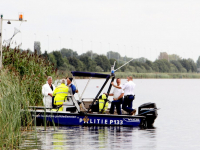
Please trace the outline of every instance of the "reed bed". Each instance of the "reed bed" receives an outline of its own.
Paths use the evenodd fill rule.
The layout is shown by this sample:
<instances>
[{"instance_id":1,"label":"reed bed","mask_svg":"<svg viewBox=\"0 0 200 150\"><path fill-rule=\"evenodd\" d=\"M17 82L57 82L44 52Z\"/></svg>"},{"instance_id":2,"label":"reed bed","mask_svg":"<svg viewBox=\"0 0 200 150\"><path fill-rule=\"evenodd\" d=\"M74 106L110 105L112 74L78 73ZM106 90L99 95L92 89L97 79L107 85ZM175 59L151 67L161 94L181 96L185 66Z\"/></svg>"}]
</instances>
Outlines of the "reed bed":
<instances>
[{"instance_id":1,"label":"reed bed","mask_svg":"<svg viewBox=\"0 0 200 150\"><path fill-rule=\"evenodd\" d=\"M20 85L19 79L14 75L7 70L1 70L0 77L0 90L1 88L0 97L0 126L1 130L0 139L0 148L4 148L15 149L21 141L20 134L21 136L21 116L20 111L21 113L21 109L23 106L26 110L27 108L28 104L28 101L22 91L23 90ZM29 119L28 116L27 119ZM26 92L28 91L23 91Z\"/></svg>"},{"instance_id":2,"label":"reed bed","mask_svg":"<svg viewBox=\"0 0 200 150\"><path fill-rule=\"evenodd\" d=\"M55 77L55 71L52 64L47 60L36 54L30 54L28 51L22 52L18 50L4 47L3 52L3 62L4 68L0 72L0 127L1 131L0 138L0 149L18 149L18 147L22 141L23 130L24 131L31 129L32 124L32 120L30 115L27 110L29 105L42 105L42 98L41 89L42 85L46 82L46 77L50 75Z\"/></svg>"}]
</instances>

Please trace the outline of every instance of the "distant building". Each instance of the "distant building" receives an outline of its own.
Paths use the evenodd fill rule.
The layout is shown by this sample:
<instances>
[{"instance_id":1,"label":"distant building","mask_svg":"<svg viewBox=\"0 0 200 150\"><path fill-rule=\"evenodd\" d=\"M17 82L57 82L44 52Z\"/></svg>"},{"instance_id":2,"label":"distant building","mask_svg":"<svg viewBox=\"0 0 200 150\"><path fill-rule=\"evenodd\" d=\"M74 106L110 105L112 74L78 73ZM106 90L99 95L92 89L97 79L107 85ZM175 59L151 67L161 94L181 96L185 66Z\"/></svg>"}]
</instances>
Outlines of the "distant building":
<instances>
[{"instance_id":1,"label":"distant building","mask_svg":"<svg viewBox=\"0 0 200 150\"><path fill-rule=\"evenodd\" d=\"M39 55L41 55L41 46L39 41L35 41L34 44L34 52L35 52Z\"/></svg>"}]
</instances>

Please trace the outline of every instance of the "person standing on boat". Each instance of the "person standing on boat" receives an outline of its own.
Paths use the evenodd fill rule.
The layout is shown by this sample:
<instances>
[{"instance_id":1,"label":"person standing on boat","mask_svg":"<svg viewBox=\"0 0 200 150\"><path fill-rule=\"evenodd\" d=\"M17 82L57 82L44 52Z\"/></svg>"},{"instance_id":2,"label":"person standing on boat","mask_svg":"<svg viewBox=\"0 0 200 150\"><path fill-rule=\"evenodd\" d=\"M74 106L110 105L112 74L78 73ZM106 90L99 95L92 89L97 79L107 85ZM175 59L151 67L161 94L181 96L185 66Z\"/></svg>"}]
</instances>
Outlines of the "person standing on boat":
<instances>
[{"instance_id":1,"label":"person standing on boat","mask_svg":"<svg viewBox=\"0 0 200 150\"><path fill-rule=\"evenodd\" d=\"M121 112L121 105L123 101L124 92L123 89L114 88L113 93L110 93L109 96L113 96L113 101L111 102L110 113L110 114L114 114L114 113L115 105L117 110L118 115L119 115L123 114ZM121 88L121 79L119 78L116 79L117 86L120 86ZM106 95L108 94L106 93L105 93Z\"/></svg>"},{"instance_id":2,"label":"person standing on boat","mask_svg":"<svg viewBox=\"0 0 200 150\"><path fill-rule=\"evenodd\" d=\"M132 103L135 97L134 90L134 89L136 85L133 81L132 77L131 76L127 77L128 80L126 81L129 81L121 86L115 85L114 85L113 81L111 84L116 88L125 90L124 91L124 101L122 105L122 109L126 111L131 115L135 115L136 111L135 109L132 109Z\"/></svg>"},{"instance_id":3,"label":"person standing on boat","mask_svg":"<svg viewBox=\"0 0 200 150\"><path fill-rule=\"evenodd\" d=\"M43 101L44 106L50 108L52 108L52 100L53 94L52 96L54 89L55 91L55 87L52 83L52 78L53 77L49 76L47 78L47 83L42 86L42 95L44 96Z\"/></svg>"},{"instance_id":4,"label":"person standing on boat","mask_svg":"<svg viewBox=\"0 0 200 150\"><path fill-rule=\"evenodd\" d=\"M67 98L69 87L65 85L65 79L62 79L61 81L61 85L60 85L57 87L55 89L53 93L53 105L54 107L61 106L62 106L65 100L67 100ZM61 110L60 108L59 110Z\"/></svg>"},{"instance_id":5,"label":"person standing on boat","mask_svg":"<svg viewBox=\"0 0 200 150\"><path fill-rule=\"evenodd\" d=\"M78 93L78 91L75 86L75 85L72 84L72 82L73 78L67 78L67 85L69 88L69 94L70 92L73 96L75 93Z\"/></svg>"}]
</instances>

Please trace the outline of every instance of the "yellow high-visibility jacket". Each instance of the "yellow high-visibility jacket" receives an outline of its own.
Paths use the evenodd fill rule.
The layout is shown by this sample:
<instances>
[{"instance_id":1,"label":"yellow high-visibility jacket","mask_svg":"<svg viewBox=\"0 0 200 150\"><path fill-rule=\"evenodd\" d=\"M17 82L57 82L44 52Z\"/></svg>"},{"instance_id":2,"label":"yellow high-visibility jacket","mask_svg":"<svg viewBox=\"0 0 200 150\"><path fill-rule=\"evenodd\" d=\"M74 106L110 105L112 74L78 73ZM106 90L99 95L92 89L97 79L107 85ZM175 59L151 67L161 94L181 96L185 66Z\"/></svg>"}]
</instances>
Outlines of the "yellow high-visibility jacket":
<instances>
[{"instance_id":1,"label":"yellow high-visibility jacket","mask_svg":"<svg viewBox=\"0 0 200 150\"><path fill-rule=\"evenodd\" d=\"M63 83L57 87L56 88L53 93L53 96L55 96L54 99L54 105L62 105L65 99L66 101L67 99L67 97L66 97L68 94L68 90L69 88Z\"/></svg>"},{"instance_id":2,"label":"yellow high-visibility jacket","mask_svg":"<svg viewBox=\"0 0 200 150\"><path fill-rule=\"evenodd\" d=\"M107 111L108 106L108 102L107 102L105 101L106 97L106 95L104 94L102 94L102 99L99 99L99 112L105 113L106 109ZM105 107L104 107L104 104L106 102ZM103 107L105 108L103 109L103 108ZM103 110L102 112L102 108Z\"/></svg>"}]
</instances>

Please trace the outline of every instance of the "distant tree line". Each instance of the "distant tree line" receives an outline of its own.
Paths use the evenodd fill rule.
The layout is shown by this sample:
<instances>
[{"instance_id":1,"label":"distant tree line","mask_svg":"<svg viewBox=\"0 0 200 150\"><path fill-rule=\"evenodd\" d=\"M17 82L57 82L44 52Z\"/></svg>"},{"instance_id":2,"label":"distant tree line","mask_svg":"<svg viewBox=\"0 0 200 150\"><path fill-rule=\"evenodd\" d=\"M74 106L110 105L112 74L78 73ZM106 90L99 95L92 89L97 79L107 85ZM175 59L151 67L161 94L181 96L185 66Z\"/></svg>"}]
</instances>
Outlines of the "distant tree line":
<instances>
[{"instance_id":1,"label":"distant tree line","mask_svg":"<svg viewBox=\"0 0 200 150\"><path fill-rule=\"evenodd\" d=\"M123 57L117 52L110 51L106 53L108 54L106 55L100 55L96 53L92 53L92 51L87 51L87 52L80 55L79 56L77 52L70 49L68 49L64 48L59 51L54 51L50 53L45 52L41 55L44 57L54 64L54 68L57 68L60 72L69 71L80 71L103 72L110 72L111 65L113 65L115 60L116 61L115 68L117 68L124 64L126 62L132 59L133 58L127 57L128 56ZM198 62L195 62L191 59L183 59L179 56L175 54L171 55L169 55L165 52L159 54L158 59L157 59L153 62L143 57L135 59L132 61L127 65L121 68L119 71L124 72L147 73L157 72L168 73L181 73L194 72L198 72L198 68L200 68L200 56L197 61Z\"/></svg>"}]
</instances>

